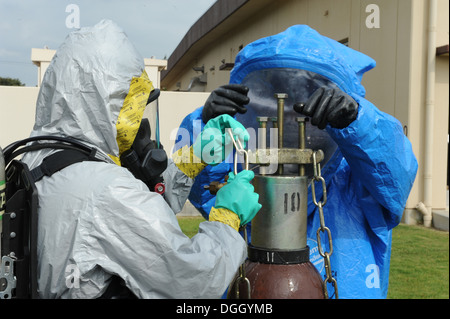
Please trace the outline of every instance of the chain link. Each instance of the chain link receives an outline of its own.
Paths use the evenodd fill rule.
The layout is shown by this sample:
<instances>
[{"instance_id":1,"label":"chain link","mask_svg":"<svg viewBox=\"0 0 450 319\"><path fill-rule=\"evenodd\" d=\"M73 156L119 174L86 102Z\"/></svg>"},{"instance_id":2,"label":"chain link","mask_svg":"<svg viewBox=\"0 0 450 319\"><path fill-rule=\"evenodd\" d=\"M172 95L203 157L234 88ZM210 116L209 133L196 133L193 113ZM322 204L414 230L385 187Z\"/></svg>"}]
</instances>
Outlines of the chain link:
<instances>
[{"instance_id":1,"label":"chain link","mask_svg":"<svg viewBox=\"0 0 450 319\"><path fill-rule=\"evenodd\" d=\"M338 300L338 292L337 281L332 275L330 258L333 252L332 238L330 229L325 226L325 221L324 217L323 208L327 201L327 197L326 184L324 179L321 175L320 163L317 163L316 156L317 152L313 152L313 160L314 176L311 183L312 197L314 203L318 208L319 212L320 224L316 234L319 253L324 259L324 264L326 273L326 277L322 284L324 293L327 300L329 297L327 286L327 283L331 283L335 291L335 296ZM323 193L322 201L317 201L316 197L315 186L315 182L321 182ZM330 251L324 251L322 245L321 236L320 236L322 232L327 234L329 246Z\"/></svg>"},{"instance_id":2,"label":"chain link","mask_svg":"<svg viewBox=\"0 0 450 319\"><path fill-rule=\"evenodd\" d=\"M246 275L245 260L239 268L239 275L236 279L235 283L236 291L236 299L251 299L251 285L249 280ZM237 154L245 155L244 156L245 163L244 164L245 170L249 170L249 166L248 155L239 139L235 140L231 129L226 129L229 135L233 144L235 150L234 161L234 174L238 175L237 162ZM244 240L246 244L248 244L247 225L240 226L240 231L242 231L244 235ZM245 296L241 296L241 282L245 285L246 290L243 290L246 292Z\"/></svg>"},{"instance_id":3,"label":"chain link","mask_svg":"<svg viewBox=\"0 0 450 319\"><path fill-rule=\"evenodd\" d=\"M239 275L236 280L235 284L236 288L236 298L239 299L251 299L251 285L249 280L246 276L245 264L245 260L241 265L239 269ZM246 225L245 225L239 229L244 232L244 239L247 244L248 241ZM241 283L243 283L244 284L246 289L243 291L247 293L243 296L241 296Z\"/></svg>"}]
</instances>

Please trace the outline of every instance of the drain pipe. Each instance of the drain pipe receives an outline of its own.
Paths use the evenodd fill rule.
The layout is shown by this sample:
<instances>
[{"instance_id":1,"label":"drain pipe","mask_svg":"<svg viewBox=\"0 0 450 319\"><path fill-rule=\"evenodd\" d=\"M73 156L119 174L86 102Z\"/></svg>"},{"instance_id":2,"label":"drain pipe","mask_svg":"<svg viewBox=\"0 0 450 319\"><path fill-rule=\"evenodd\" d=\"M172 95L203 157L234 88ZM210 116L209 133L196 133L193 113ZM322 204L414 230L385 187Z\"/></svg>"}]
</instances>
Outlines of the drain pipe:
<instances>
[{"instance_id":1,"label":"drain pipe","mask_svg":"<svg viewBox=\"0 0 450 319\"><path fill-rule=\"evenodd\" d=\"M426 102L425 145L424 172L424 203L419 203L416 209L424 215L424 225L427 227L431 227L432 215L432 188L433 144L434 111L435 101L435 75L436 53L437 3L437 0L429 0L428 41L427 66Z\"/></svg>"},{"instance_id":2,"label":"drain pipe","mask_svg":"<svg viewBox=\"0 0 450 319\"><path fill-rule=\"evenodd\" d=\"M423 202L419 202L416 207L416 210L423 215L423 222L425 227L431 227L432 223L432 217L431 210L428 210L424 203Z\"/></svg>"}]
</instances>

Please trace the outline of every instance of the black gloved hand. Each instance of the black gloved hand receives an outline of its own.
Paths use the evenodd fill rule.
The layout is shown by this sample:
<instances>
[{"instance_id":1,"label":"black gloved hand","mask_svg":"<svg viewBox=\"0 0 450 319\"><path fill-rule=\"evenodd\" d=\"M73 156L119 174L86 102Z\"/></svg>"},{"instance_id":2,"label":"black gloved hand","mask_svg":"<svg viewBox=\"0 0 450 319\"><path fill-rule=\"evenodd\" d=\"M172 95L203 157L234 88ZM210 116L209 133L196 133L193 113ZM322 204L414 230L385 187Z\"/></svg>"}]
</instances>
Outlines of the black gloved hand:
<instances>
[{"instance_id":1,"label":"black gloved hand","mask_svg":"<svg viewBox=\"0 0 450 319\"><path fill-rule=\"evenodd\" d=\"M214 90L210 95L205 103L202 113L202 119L205 124L211 119L223 114L227 114L233 116L238 112L242 114L248 110L243 106L249 103L249 98L246 96L249 90L246 86L238 84L229 84L220 87Z\"/></svg>"},{"instance_id":2,"label":"black gloved hand","mask_svg":"<svg viewBox=\"0 0 450 319\"><path fill-rule=\"evenodd\" d=\"M314 93L305 104L301 103L297 103L293 106L295 111L304 115L311 117L311 123L320 129L324 129L328 123L335 128L344 128L351 124L356 119L358 112L358 103L351 97L339 89L328 89L320 88L314 92Z\"/></svg>"}]
</instances>

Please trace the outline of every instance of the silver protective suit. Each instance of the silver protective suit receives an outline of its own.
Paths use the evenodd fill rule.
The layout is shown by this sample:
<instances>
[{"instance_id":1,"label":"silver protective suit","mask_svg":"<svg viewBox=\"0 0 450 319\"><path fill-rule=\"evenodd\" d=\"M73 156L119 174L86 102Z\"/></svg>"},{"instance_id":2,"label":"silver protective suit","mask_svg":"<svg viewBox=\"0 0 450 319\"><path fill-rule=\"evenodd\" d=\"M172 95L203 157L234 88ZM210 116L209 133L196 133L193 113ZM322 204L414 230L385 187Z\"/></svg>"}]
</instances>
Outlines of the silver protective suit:
<instances>
[{"instance_id":1,"label":"silver protective suit","mask_svg":"<svg viewBox=\"0 0 450 319\"><path fill-rule=\"evenodd\" d=\"M180 211L189 193L192 182L170 161L164 176L166 183L166 198L149 191L146 185L135 177L126 169L114 163L111 157L119 157L119 149L116 140L116 122L133 77L139 77L144 70L143 60L122 30L112 22L105 20L92 27L71 32L57 51L45 75L37 102L35 125L31 135L70 136L97 148L104 162L83 162L74 164L36 183L39 197L38 252L38 285L41 298L96 298L101 296L107 288L113 275L121 277L130 290L139 298L220 298L239 266L246 259L246 245L240 234L227 225L217 222L203 222L197 235L190 239L181 232L175 213ZM53 151L42 150L26 154L23 159L32 169Z\"/></svg>"}]
</instances>

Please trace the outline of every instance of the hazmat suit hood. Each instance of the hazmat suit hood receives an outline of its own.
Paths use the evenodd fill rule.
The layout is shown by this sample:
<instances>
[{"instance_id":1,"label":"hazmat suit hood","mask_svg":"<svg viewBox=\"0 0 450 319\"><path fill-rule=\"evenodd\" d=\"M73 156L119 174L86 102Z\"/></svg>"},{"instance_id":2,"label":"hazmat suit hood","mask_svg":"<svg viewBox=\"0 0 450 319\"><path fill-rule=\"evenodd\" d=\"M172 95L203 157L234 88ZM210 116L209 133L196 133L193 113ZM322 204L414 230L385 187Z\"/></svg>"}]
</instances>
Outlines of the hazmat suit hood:
<instances>
[{"instance_id":1,"label":"hazmat suit hood","mask_svg":"<svg viewBox=\"0 0 450 319\"><path fill-rule=\"evenodd\" d=\"M138 130L149 94L154 89L145 72L143 59L127 37L124 31L112 21L103 20L96 25L80 29L69 34L54 56L45 74L37 100L35 124L31 136L51 135L72 137L97 147L110 156L113 161L118 164L121 153L130 147Z\"/></svg>"},{"instance_id":2,"label":"hazmat suit hood","mask_svg":"<svg viewBox=\"0 0 450 319\"><path fill-rule=\"evenodd\" d=\"M295 25L278 34L260 39L249 44L240 51L235 60L235 65L230 75L230 83L241 83L245 77L253 71L275 68L287 68L304 70L320 74L333 82L348 94L354 93L364 98L366 90L361 83L364 73L375 67L376 63L373 59L338 42L323 36L313 29L306 25Z\"/></svg>"},{"instance_id":3,"label":"hazmat suit hood","mask_svg":"<svg viewBox=\"0 0 450 319\"><path fill-rule=\"evenodd\" d=\"M250 99L247 114L237 114L235 118L248 128L258 129L257 116L277 117L277 104L274 93L286 93L289 97L285 100L284 147L293 148L298 148L298 124L295 119L302 116L293 110L293 105L298 102L305 103L318 88L325 87L332 89L339 88L353 97L365 95L365 89L361 83L362 76L367 71L375 67L375 61L371 58L344 45L321 35L316 31L305 25L295 25L276 35L263 38L249 44L240 51L235 60L235 64L230 76L230 83L238 83L246 85L250 89L248 95ZM322 165L326 164L336 151L337 146L329 135L326 130L321 130L307 122L306 127L306 148L324 150L325 156ZM296 165L285 165L285 174L298 174ZM307 166L307 175L312 175L312 167ZM272 167L272 172L276 171L276 165Z\"/></svg>"}]
</instances>

